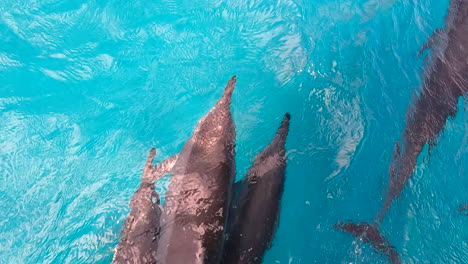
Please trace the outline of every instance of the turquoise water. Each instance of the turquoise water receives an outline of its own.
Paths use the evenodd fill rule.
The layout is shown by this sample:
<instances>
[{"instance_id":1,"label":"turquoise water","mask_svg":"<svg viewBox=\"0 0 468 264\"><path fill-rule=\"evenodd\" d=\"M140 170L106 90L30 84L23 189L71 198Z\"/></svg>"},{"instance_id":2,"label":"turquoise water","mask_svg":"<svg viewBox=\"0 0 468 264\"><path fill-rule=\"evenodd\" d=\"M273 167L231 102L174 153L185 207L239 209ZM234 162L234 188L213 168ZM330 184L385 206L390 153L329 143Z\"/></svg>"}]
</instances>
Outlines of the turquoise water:
<instances>
[{"instance_id":1,"label":"turquoise water","mask_svg":"<svg viewBox=\"0 0 468 264\"><path fill-rule=\"evenodd\" d=\"M230 75L239 76L232 107L237 133L237 179L246 173L252 159L271 139L283 114L290 111L292 120L287 146L289 158L279 231L263 263L388 263L367 245L333 229L333 224L344 220L371 221L379 209L386 191L394 141L401 139L408 107L421 84L424 59L417 52L435 28L442 26L449 0L369 0L185 1L167 0L149 1L86 0L3 0L0 4L0 208L0 263L110 263L128 208L128 203L138 184L148 150L155 145L159 161L179 151L198 121L215 103ZM457 212L459 203L468 202L468 127L466 106L462 98L457 116L449 121L435 148L422 152L414 176L385 219L381 229L399 251L405 263L468 263L468 217ZM158 182L158 190L163 196L167 180Z\"/></svg>"}]
</instances>

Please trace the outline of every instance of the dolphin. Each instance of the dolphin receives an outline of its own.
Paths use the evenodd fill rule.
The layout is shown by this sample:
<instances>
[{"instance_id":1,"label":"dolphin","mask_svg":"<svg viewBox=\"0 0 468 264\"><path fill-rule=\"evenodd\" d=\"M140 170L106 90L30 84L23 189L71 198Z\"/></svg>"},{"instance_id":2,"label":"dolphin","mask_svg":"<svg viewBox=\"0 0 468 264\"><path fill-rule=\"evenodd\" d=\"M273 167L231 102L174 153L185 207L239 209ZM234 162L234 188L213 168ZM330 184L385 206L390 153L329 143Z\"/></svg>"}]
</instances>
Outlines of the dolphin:
<instances>
[{"instance_id":1,"label":"dolphin","mask_svg":"<svg viewBox=\"0 0 468 264\"><path fill-rule=\"evenodd\" d=\"M158 262L162 264L205 263L219 263L223 247L224 229L227 219L235 173L235 164L234 160L235 152L235 128L230 109L232 95L237 77L233 76L228 83L222 96L208 114L200 120L190 139L186 142L170 173L170 181L163 206L164 212L161 221L162 229L157 252Z\"/></svg>"},{"instance_id":2,"label":"dolphin","mask_svg":"<svg viewBox=\"0 0 468 264\"><path fill-rule=\"evenodd\" d=\"M226 240L226 245L221 263L226 264L234 264L243 263L248 264L261 263L265 252L269 249L279 222L280 209L280 205L285 178L286 161L285 154L285 143L289 128L290 115L286 114L283 119L275 137L264 150L257 155L254 160L252 165L244 179L236 183L235 198L229 216L228 224L229 228Z\"/></svg>"},{"instance_id":3,"label":"dolphin","mask_svg":"<svg viewBox=\"0 0 468 264\"><path fill-rule=\"evenodd\" d=\"M389 188L383 206L375 218L373 224L362 223L358 224L341 222L334 226L339 230L343 230L363 239L363 241L368 242L376 249L389 258L392 263L401 263L398 253L385 237L380 234L378 228L390 208L393 201L400 195L408 181L412 177L416 164L418 156L426 144L433 145L448 119L455 116L459 98L466 95L468 91L468 0L452 0L450 5L445 25L443 30L437 30L435 34L439 35L444 34L446 39L445 48L439 52L433 53L431 65L427 71L420 94L414 103L414 107L410 109L406 119L406 124L403 134L403 144L404 149L400 152L400 143L396 144L392 163L390 167L389 179Z\"/></svg>"},{"instance_id":4,"label":"dolphin","mask_svg":"<svg viewBox=\"0 0 468 264\"><path fill-rule=\"evenodd\" d=\"M134 194L130 203L131 210L125 221L122 232L123 234L117 247L112 263L117 264L121 264L132 263L136 264L157 263L157 252L160 230L161 232L160 220L162 213L159 196L155 190L154 182L173 166L176 159L176 155L162 162L156 166L152 165L156 152L153 147L149 153L142 176L140 186Z\"/></svg>"}]
</instances>

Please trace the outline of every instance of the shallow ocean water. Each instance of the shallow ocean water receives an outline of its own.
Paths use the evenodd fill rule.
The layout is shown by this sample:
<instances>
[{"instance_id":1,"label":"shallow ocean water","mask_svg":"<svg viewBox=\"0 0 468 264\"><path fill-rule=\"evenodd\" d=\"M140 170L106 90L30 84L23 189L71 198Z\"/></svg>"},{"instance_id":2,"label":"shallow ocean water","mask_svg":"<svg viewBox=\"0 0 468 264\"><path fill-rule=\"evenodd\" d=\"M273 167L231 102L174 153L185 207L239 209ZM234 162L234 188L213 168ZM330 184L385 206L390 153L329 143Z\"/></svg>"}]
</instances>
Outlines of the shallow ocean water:
<instances>
[{"instance_id":1,"label":"shallow ocean water","mask_svg":"<svg viewBox=\"0 0 468 264\"><path fill-rule=\"evenodd\" d=\"M395 141L400 140L407 111L422 82L425 60L416 54L435 29L443 25L449 0L370 0L184 1L168 0L148 1L86 0L3 0L0 4L0 210L0 263L107 263L111 261L128 208L128 203L137 186L148 151L154 145L157 149L157 160L161 160L179 151L200 118L215 104L231 74L239 76L232 107L237 134L236 150L237 178L242 178L255 155L270 141L284 113L292 113L291 128L287 143L288 163L279 229L272 247L265 256L264 263L388 263L367 245L332 227L340 220L371 221L382 204L388 181L388 171ZM436 146L420 155L415 174L386 217L381 229L400 253L405 263L468 263L468 216L458 213L459 204L468 202L468 127L466 105L462 97L457 117L449 120ZM156 184L162 197L168 183L166 178Z\"/></svg>"}]
</instances>

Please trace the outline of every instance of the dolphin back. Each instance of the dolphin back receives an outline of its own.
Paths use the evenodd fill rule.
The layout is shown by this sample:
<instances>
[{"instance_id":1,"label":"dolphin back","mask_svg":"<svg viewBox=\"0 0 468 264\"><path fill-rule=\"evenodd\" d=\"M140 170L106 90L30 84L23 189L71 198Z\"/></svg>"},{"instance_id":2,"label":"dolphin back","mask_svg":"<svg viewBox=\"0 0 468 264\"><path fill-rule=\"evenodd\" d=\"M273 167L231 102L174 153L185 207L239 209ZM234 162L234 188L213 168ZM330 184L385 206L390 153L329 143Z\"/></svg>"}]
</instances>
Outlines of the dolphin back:
<instances>
[{"instance_id":1,"label":"dolphin back","mask_svg":"<svg viewBox=\"0 0 468 264\"><path fill-rule=\"evenodd\" d=\"M455 116L458 110L458 101L460 97L465 96L468 90L468 0L451 0L444 28L444 30L437 34L446 36L446 45L440 53L434 51L431 66L426 68L426 73L420 94L416 99L413 106L409 109L403 134L403 145L404 151L396 166L397 176L393 188L392 199L400 195L404 187L413 174L417 158L426 144L434 144L442 131L448 119Z\"/></svg>"},{"instance_id":2,"label":"dolphin back","mask_svg":"<svg viewBox=\"0 0 468 264\"><path fill-rule=\"evenodd\" d=\"M236 184L235 192L235 198L230 212L228 226L228 231L222 263L228 264L241 263L261 263L265 252L270 248L276 230L278 225L280 212L280 204L284 185L286 164L285 149L286 138L289 130L289 125L290 115L286 114L275 137L263 151L257 155L249 171L244 179Z\"/></svg>"},{"instance_id":3,"label":"dolphin back","mask_svg":"<svg viewBox=\"0 0 468 264\"><path fill-rule=\"evenodd\" d=\"M392 263L397 264L401 263L398 252L380 232L377 228L383 220L393 202L401 193L412 176L417 163L417 158L426 144L433 144L443 129L448 119L456 115L458 101L461 96L466 96L468 89L468 0L451 0L448 14L446 18L444 30L436 30L437 37L446 36L446 46L438 52L434 52L432 57L431 66L427 67L423 85L419 95L415 101L413 107L409 109L403 134L403 150L400 154L400 147L397 143L390 171L389 189L383 205L372 225L365 223L356 224L343 222L335 225L336 229L350 233L368 243L375 249L389 258Z\"/></svg>"},{"instance_id":4,"label":"dolphin back","mask_svg":"<svg viewBox=\"0 0 468 264\"><path fill-rule=\"evenodd\" d=\"M123 234L117 247L112 264L136 263L134 264L157 263L157 251L160 232L160 220L162 213L162 209L159 203L160 201L159 196L155 190L154 183L144 180L154 172L151 164L155 155L155 148L150 151L142 177L142 181L138 189L134 194L130 203L131 210L125 221L122 233Z\"/></svg>"},{"instance_id":5,"label":"dolphin back","mask_svg":"<svg viewBox=\"0 0 468 264\"><path fill-rule=\"evenodd\" d=\"M222 253L224 228L226 223L231 193L235 172L234 151L235 129L230 107L232 95L236 80L235 76L228 82L223 94L214 107L200 120L191 137L185 144L171 172L170 184L166 193L166 199L164 205L163 230L158 252L162 264L183 263L218 263Z\"/></svg>"}]
</instances>

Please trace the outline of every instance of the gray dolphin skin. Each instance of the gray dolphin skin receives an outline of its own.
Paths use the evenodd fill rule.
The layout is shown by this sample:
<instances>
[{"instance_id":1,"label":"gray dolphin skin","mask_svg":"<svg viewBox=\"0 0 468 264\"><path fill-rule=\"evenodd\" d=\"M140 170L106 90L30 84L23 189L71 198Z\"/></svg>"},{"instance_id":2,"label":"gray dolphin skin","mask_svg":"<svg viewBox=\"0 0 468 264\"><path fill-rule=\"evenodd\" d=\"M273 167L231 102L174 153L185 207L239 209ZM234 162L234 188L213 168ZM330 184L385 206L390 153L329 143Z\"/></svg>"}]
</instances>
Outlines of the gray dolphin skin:
<instances>
[{"instance_id":1,"label":"gray dolphin skin","mask_svg":"<svg viewBox=\"0 0 468 264\"><path fill-rule=\"evenodd\" d=\"M224 227L226 223L231 196L235 173L235 164L234 160L235 150L235 129L230 108L232 95L237 77L233 76L228 83L222 96L209 113L200 120L192 136L185 144L170 174L170 182L163 207L162 228L158 249L158 263L164 264L207 263L219 263L223 247Z\"/></svg>"},{"instance_id":2,"label":"gray dolphin skin","mask_svg":"<svg viewBox=\"0 0 468 264\"><path fill-rule=\"evenodd\" d=\"M269 145L260 153L256 156L250 169L244 179L236 183L235 198L230 212L228 225L229 229L222 261L223 264L247 264L262 263L263 255L269 248L273 239L278 224L280 212L280 204L284 186L286 165L285 150L285 143L289 128L290 115L286 114L278 130L276 135Z\"/></svg>"},{"instance_id":3,"label":"gray dolphin skin","mask_svg":"<svg viewBox=\"0 0 468 264\"><path fill-rule=\"evenodd\" d=\"M152 263L157 263L157 257L156 252L158 244L158 240L160 231L160 218L162 214L162 209L159 204L159 196L154 189L154 182L150 181L153 176L155 168L151 165L155 156L156 151L153 147L150 152L146 163L139 189L134 194L130 203L131 211L127 217L122 231L123 235L117 247L112 263L116 264L133 263L137 264Z\"/></svg>"},{"instance_id":4,"label":"gray dolphin skin","mask_svg":"<svg viewBox=\"0 0 468 264\"><path fill-rule=\"evenodd\" d=\"M468 91L468 0L451 1L444 29L436 31L437 37L444 35L446 42L445 48L438 52L433 52L431 67L427 69L427 75L420 93L407 117L406 125L403 135L403 150L400 155L400 148L397 142L394 157L390 170L389 189L383 205L372 225L365 223L358 224L350 223L338 223L335 228L348 232L363 239L389 258L392 263L402 263L396 250L380 233L378 228L393 202L401 193L408 181L412 177L418 156L426 144L434 143L448 119L456 114L458 101L461 96L465 96Z\"/></svg>"}]
</instances>

